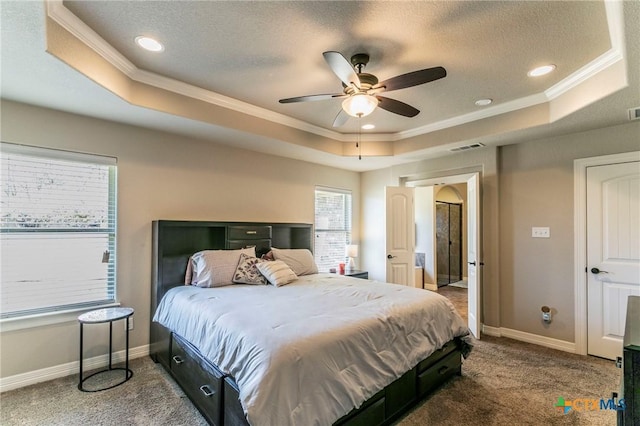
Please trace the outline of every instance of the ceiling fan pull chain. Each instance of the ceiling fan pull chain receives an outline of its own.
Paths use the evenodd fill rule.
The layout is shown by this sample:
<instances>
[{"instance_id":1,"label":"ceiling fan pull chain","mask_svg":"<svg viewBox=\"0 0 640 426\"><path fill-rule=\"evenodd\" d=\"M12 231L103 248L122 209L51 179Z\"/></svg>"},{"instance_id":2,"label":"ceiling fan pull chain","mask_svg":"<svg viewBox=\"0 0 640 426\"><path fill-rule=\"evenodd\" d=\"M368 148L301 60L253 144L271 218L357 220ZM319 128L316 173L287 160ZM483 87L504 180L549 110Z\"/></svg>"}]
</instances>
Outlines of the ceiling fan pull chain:
<instances>
[{"instance_id":1,"label":"ceiling fan pull chain","mask_svg":"<svg viewBox=\"0 0 640 426\"><path fill-rule=\"evenodd\" d=\"M359 114L358 117L358 139L356 143L356 147L358 148L358 159L360 160L362 159L361 154L361 131L362 127L361 124L362 114Z\"/></svg>"}]
</instances>

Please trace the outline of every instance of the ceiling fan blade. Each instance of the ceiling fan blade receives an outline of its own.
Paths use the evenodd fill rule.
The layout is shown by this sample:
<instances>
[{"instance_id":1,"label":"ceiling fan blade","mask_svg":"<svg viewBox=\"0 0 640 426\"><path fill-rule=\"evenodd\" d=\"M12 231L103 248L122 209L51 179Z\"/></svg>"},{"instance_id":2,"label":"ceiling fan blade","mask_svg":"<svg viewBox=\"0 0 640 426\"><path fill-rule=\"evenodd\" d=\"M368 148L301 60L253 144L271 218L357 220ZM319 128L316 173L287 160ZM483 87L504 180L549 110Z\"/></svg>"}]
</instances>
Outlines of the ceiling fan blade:
<instances>
[{"instance_id":1,"label":"ceiling fan blade","mask_svg":"<svg viewBox=\"0 0 640 426\"><path fill-rule=\"evenodd\" d=\"M419 114L419 110L403 102L393 99L380 96L375 96L379 101L379 107L393 113L408 117L414 117Z\"/></svg>"},{"instance_id":2,"label":"ceiling fan blade","mask_svg":"<svg viewBox=\"0 0 640 426\"><path fill-rule=\"evenodd\" d=\"M442 67L435 67L433 68L425 69L412 72L393 77L386 80L375 85L373 89L385 86L387 91L396 90L410 87L430 82L439 79L444 78L447 74L446 70Z\"/></svg>"},{"instance_id":3,"label":"ceiling fan blade","mask_svg":"<svg viewBox=\"0 0 640 426\"><path fill-rule=\"evenodd\" d=\"M324 58L332 70L345 85L350 87L353 82L359 89L361 85L360 80L355 70L347 59L343 55L338 52L332 51L328 51L323 53Z\"/></svg>"},{"instance_id":4,"label":"ceiling fan blade","mask_svg":"<svg viewBox=\"0 0 640 426\"><path fill-rule=\"evenodd\" d=\"M344 125L348 120L350 116L341 108L339 112L335 118L333 123L333 127L340 127Z\"/></svg>"},{"instance_id":5,"label":"ceiling fan blade","mask_svg":"<svg viewBox=\"0 0 640 426\"><path fill-rule=\"evenodd\" d=\"M302 102L311 101L326 100L328 99L345 97L348 96L342 93L337 94L325 94L311 95L295 97L291 98L281 99L278 101L281 103L287 103Z\"/></svg>"}]
</instances>

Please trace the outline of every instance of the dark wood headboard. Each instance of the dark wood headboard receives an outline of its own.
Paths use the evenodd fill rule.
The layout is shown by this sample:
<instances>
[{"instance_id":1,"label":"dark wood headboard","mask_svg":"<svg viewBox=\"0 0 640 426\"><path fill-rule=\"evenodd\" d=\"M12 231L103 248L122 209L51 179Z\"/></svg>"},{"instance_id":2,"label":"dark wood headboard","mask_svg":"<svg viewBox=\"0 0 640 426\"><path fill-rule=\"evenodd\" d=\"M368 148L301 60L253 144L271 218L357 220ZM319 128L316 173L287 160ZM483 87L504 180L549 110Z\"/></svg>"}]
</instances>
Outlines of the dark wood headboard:
<instances>
[{"instance_id":1,"label":"dark wood headboard","mask_svg":"<svg viewBox=\"0 0 640 426\"><path fill-rule=\"evenodd\" d=\"M168 290L174 287L184 285L184 278L189 257L198 251L213 249L232 249L255 245L257 257L263 254L271 247L284 248L303 248L313 251L313 228L312 224L294 223L227 222L181 221L157 220L152 222L152 265L151 318L154 315L159 302ZM157 325L151 321L150 349L153 357L154 349L165 337Z\"/></svg>"}]
</instances>

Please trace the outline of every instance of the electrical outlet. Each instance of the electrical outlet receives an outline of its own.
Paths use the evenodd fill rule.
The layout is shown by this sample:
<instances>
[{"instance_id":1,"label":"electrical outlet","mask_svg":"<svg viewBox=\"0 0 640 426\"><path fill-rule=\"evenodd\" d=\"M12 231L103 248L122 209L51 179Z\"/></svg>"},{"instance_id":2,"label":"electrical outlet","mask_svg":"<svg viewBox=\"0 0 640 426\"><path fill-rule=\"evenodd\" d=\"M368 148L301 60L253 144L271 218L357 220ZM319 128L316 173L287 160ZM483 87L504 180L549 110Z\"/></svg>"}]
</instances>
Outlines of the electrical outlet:
<instances>
[{"instance_id":1,"label":"electrical outlet","mask_svg":"<svg viewBox=\"0 0 640 426\"><path fill-rule=\"evenodd\" d=\"M532 227L532 237L535 238L550 238L550 228L548 227Z\"/></svg>"},{"instance_id":2,"label":"electrical outlet","mask_svg":"<svg viewBox=\"0 0 640 426\"><path fill-rule=\"evenodd\" d=\"M132 315L130 318L129 316L128 322L129 330L133 330L134 328L134 320Z\"/></svg>"}]
</instances>

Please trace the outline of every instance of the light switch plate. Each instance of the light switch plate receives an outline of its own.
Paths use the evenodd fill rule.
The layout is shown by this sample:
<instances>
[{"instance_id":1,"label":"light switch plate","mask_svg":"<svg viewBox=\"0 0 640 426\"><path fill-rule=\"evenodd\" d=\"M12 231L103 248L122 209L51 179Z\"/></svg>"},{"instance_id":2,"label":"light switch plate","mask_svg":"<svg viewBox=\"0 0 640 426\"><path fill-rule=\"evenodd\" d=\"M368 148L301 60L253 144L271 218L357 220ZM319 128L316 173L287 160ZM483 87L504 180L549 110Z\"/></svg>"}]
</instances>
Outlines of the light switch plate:
<instances>
[{"instance_id":1,"label":"light switch plate","mask_svg":"<svg viewBox=\"0 0 640 426\"><path fill-rule=\"evenodd\" d=\"M532 237L535 238L550 238L550 228L548 227L532 227Z\"/></svg>"}]
</instances>

